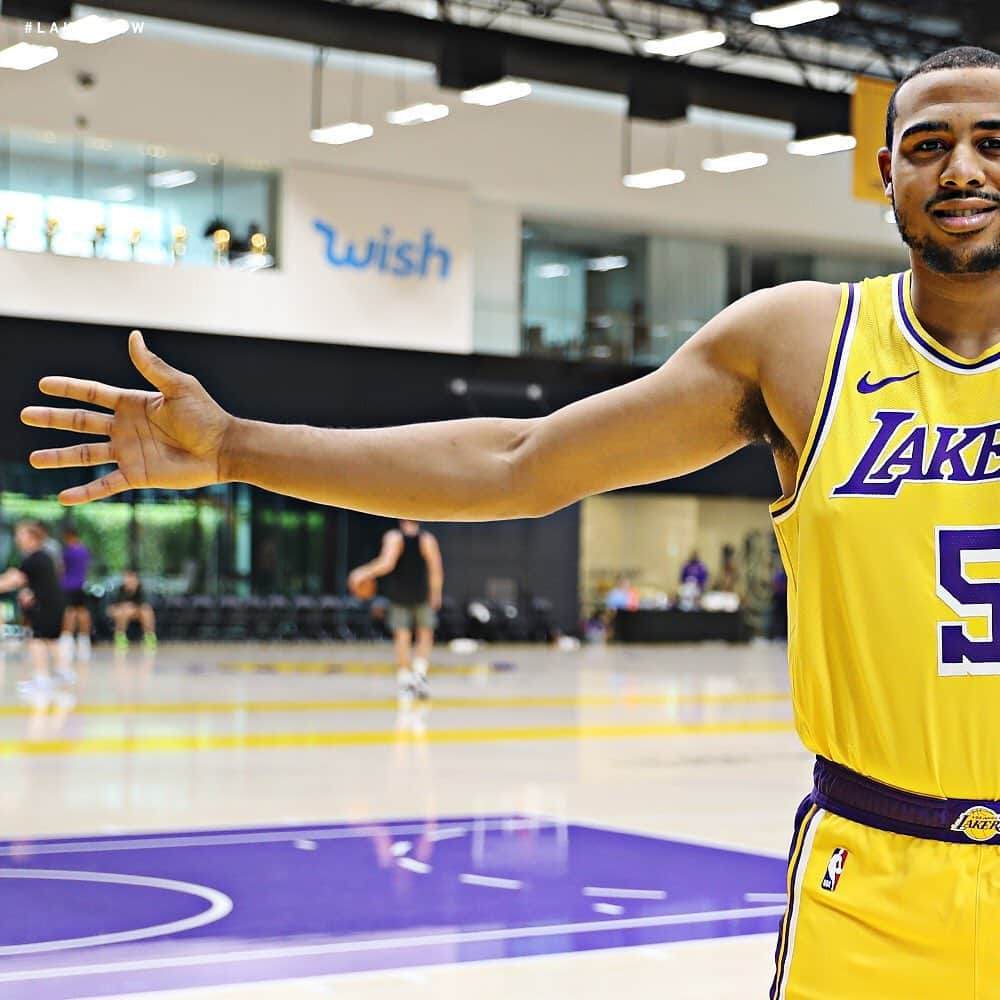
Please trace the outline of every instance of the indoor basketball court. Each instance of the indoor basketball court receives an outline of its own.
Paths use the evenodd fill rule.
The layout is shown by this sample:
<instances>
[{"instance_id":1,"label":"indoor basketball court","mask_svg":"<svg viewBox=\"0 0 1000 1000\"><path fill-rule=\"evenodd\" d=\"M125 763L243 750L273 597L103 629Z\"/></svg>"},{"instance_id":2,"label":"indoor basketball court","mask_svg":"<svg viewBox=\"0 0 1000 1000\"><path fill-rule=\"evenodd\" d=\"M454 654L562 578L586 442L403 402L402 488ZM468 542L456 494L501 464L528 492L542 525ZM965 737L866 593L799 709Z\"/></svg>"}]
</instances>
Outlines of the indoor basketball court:
<instances>
[{"instance_id":1,"label":"indoor basketball court","mask_svg":"<svg viewBox=\"0 0 1000 1000\"><path fill-rule=\"evenodd\" d=\"M935 537L874 564L839 519L797 527L821 500L870 511L879 545L916 514L892 518L893 501L998 478L996 426L980 411L918 423L923 400L966 398L929 380L1000 371L993 346L940 346L903 243L922 210L954 243L987 230L997 206L986 164L962 200L894 199L885 144L936 133L909 153L914 177L952 142L950 120L911 123L896 84L941 48L1000 45L992 4L736 0L287 0L0 1L0 803L0 996L14 1000L240 1000L452 998L804 1000L793 953L804 892L834 912L860 882L861 857L839 840L804 874L823 809L804 806L825 727L849 749L826 756L877 780L857 748L893 746L892 725L858 724L837 705L883 694L870 671L822 686L855 622L897 621L888 593L911 583L910 552L934 561L933 612L910 602L892 653L922 678L904 640L936 647L937 678L991 673L998 542L955 514L935 514ZM788 348L776 361L700 370L689 359L727 351L726 320L790 283L801 323L753 319L761 352ZM940 839L990 840L1000 815L963 786ZM900 334L886 369L856 352L889 327ZM832 589L839 557L858 560L857 595ZM850 477L838 469L849 412L860 458ZM798 333L822 316L824 351L808 354ZM963 71L992 73L992 54L963 49ZM810 618L818 593L852 624ZM906 757L937 766L951 743L928 739L929 750ZM995 148L967 144L959 168ZM875 1000L860 980L849 1000Z\"/></svg>"}]
</instances>

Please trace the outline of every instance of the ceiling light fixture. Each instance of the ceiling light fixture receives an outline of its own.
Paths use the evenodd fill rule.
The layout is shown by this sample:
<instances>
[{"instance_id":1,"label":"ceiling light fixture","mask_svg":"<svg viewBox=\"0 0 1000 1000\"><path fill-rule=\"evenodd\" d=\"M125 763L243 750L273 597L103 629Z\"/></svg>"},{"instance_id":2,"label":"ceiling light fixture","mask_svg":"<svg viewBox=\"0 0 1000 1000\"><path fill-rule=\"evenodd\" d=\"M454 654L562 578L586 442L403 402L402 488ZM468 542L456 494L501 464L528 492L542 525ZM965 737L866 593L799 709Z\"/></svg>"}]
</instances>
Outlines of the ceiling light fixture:
<instances>
[{"instance_id":1,"label":"ceiling light fixture","mask_svg":"<svg viewBox=\"0 0 1000 1000\"><path fill-rule=\"evenodd\" d=\"M856 148L857 142L854 136L840 133L835 133L802 140L791 141L787 147L788 152L793 155L812 157L850 150Z\"/></svg>"},{"instance_id":2,"label":"ceiling light fixture","mask_svg":"<svg viewBox=\"0 0 1000 1000\"><path fill-rule=\"evenodd\" d=\"M22 42L0 51L0 69L9 69L23 71L31 70L52 61L58 57L58 49L53 46L45 46Z\"/></svg>"},{"instance_id":3,"label":"ceiling light fixture","mask_svg":"<svg viewBox=\"0 0 1000 1000\"><path fill-rule=\"evenodd\" d=\"M128 32L129 28L128 21L123 18L106 18L95 14L86 16L67 25L60 32L60 37L66 40L89 44L99 43Z\"/></svg>"},{"instance_id":4,"label":"ceiling light fixture","mask_svg":"<svg viewBox=\"0 0 1000 1000\"><path fill-rule=\"evenodd\" d=\"M461 91L461 99L464 103L482 106L493 106L529 96L533 90L528 82L513 80L499 80Z\"/></svg>"},{"instance_id":5,"label":"ceiling light fixture","mask_svg":"<svg viewBox=\"0 0 1000 1000\"><path fill-rule=\"evenodd\" d=\"M748 151L729 155L704 159L701 166L705 171L720 173L730 173L762 167L768 163L768 158L766 154Z\"/></svg>"},{"instance_id":6,"label":"ceiling light fixture","mask_svg":"<svg viewBox=\"0 0 1000 1000\"><path fill-rule=\"evenodd\" d=\"M723 32L708 30L700 30L681 34L649 40L644 43L644 49L648 53L671 57L681 56L723 45L726 41L726 36Z\"/></svg>"},{"instance_id":7,"label":"ceiling light fixture","mask_svg":"<svg viewBox=\"0 0 1000 1000\"><path fill-rule=\"evenodd\" d=\"M570 269L566 264L552 263L547 263L537 267L536 273L539 278L544 279L564 278L570 276Z\"/></svg>"},{"instance_id":8,"label":"ceiling light fixture","mask_svg":"<svg viewBox=\"0 0 1000 1000\"><path fill-rule=\"evenodd\" d=\"M99 197L102 201L123 203L132 201L135 197L135 193L134 189L128 186L123 185L103 189L98 192Z\"/></svg>"},{"instance_id":9,"label":"ceiling light fixture","mask_svg":"<svg viewBox=\"0 0 1000 1000\"><path fill-rule=\"evenodd\" d=\"M318 143L337 145L345 144L369 138L374 134L374 128L370 124L351 121L319 128L315 128L310 131L311 140Z\"/></svg>"},{"instance_id":10,"label":"ceiling light fixture","mask_svg":"<svg viewBox=\"0 0 1000 1000\"><path fill-rule=\"evenodd\" d=\"M627 257L622 255L610 255L601 257L588 259L587 264L587 270L597 272L605 272L613 270L622 269L628 267L629 262Z\"/></svg>"},{"instance_id":11,"label":"ceiling light fixture","mask_svg":"<svg viewBox=\"0 0 1000 1000\"><path fill-rule=\"evenodd\" d=\"M833 16L839 13L840 7L838 3L827 0L801 0L801 1L764 9L751 14L751 21L756 25L777 28L786 28Z\"/></svg>"},{"instance_id":12,"label":"ceiling light fixture","mask_svg":"<svg viewBox=\"0 0 1000 1000\"><path fill-rule=\"evenodd\" d=\"M424 102L388 112L385 119L389 124L404 126L432 122L448 116L450 110L446 105Z\"/></svg>"},{"instance_id":13,"label":"ceiling light fixture","mask_svg":"<svg viewBox=\"0 0 1000 1000\"><path fill-rule=\"evenodd\" d=\"M151 174L148 178L148 184L155 188L172 189L194 183L197 179L197 174L191 170L169 170Z\"/></svg>"},{"instance_id":14,"label":"ceiling light fixture","mask_svg":"<svg viewBox=\"0 0 1000 1000\"><path fill-rule=\"evenodd\" d=\"M650 189L682 183L686 178L686 174L682 170L667 168L661 168L643 172L626 174L623 178L623 183L626 187L638 189Z\"/></svg>"}]
</instances>

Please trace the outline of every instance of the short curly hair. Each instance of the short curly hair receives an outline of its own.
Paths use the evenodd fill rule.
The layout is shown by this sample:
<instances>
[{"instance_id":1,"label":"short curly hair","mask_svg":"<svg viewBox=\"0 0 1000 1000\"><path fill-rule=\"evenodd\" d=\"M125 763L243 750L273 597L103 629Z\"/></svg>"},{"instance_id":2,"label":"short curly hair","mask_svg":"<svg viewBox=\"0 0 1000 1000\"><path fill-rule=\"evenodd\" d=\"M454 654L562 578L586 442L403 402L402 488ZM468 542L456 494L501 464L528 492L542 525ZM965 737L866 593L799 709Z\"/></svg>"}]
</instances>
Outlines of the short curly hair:
<instances>
[{"instance_id":1,"label":"short curly hair","mask_svg":"<svg viewBox=\"0 0 1000 1000\"><path fill-rule=\"evenodd\" d=\"M912 79L923 74L940 70L974 68L990 68L1000 70L1000 54L988 49L971 46L949 48L925 60L904 76L895 89L889 101L886 120L886 147L891 150L893 145L895 124L897 115L896 98L901 88Z\"/></svg>"}]
</instances>

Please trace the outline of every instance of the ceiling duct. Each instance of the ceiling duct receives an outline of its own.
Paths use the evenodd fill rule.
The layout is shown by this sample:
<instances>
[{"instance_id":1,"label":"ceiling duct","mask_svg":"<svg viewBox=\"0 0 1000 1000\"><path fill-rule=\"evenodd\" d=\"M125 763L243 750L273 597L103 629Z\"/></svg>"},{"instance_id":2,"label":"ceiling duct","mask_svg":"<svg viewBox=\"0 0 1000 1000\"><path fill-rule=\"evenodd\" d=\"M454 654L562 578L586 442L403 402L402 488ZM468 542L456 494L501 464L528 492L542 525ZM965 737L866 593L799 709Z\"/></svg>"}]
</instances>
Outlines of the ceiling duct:
<instances>
[{"instance_id":1,"label":"ceiling duct","mask_svg":"<svg viewBox=\"0 0 1000 1000\"><path fill-rule=\"evenodd\" d=\"M815 120L827 131L848 129L849 101L847 94L703 68L683 63L429 19L403 13L321 0L284 0L279 4L251 4L236 0L113 0L114 11L298 41L308 44L417 60L437 65L442 86L462 88L508 76L530 81L575 87L623 95L629 99L636 116L662 121L677 118L683 94L683 103L792 122L807 130Z\"/></svg>"},{"instance_id":2,"label":"ceiling duct","mask_svg":"<svg viewBox=\"0 0 1000 1000\"><path fill-rule=\"evenodd\" d=\"M502 48L491 39L476 39L475 44L464 44L458 37L445 39L442 52L436 63L438 82L441 87L459 90L466 90L499 80L505 76L504 55Z\"/></svg>"},{"instance_id":3,"label":"ceiling duct","mask_svg":"<svg viewBox=\"0 0 1000 1000\"><path fill-rule=\"evenodd\" d=\"M628 92L628 114L630 118L666 122L685 119L690 102L686 90L676 86L665 86L662 81L649 79L647 74L636 74L630 82Z\"/></svg>"},{"instance_id":4,"label":"ceiling duct","mask_svg":"<svg viewBox=\"0 0 1000 1000\"><path fill-rule=\"evenodd\" d=\"M63 22L70 19L72 11L72 3L65 0L0 0L0 15L21 20L49 24L56 22Z\"/></svg>"}]
</instances>

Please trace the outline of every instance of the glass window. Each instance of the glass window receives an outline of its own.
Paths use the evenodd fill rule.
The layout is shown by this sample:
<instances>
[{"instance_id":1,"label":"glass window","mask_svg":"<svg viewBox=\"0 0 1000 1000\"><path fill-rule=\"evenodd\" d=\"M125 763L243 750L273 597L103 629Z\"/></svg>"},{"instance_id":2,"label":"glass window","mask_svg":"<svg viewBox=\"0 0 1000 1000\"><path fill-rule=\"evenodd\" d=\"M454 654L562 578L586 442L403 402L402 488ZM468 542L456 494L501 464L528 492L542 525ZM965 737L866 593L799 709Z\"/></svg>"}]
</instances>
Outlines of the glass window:
<instances>
[{"instance_id":1,"label":"glass window","mask_svg":"<svg viewBox=\"0 0 1000 1000\"><path fill-rule=\"evenodd\" d=\"M60 138L53 133L11 132L0 136L0 217L3 246L11 249L152 263L184 263L252 269L275 266L276 173L261 168L223 163L214 157L177 155L159 146L141 146L91 137Z\"/></svg>"},{"instance_id":2,"label":"glass window","mask_svg":"<svg viewBox=\"0 0 1000 1000\"><path fill-rule=\"evenodd\" d=\"M789 250L690 239L673 236L622 233L526 219L522 230L522 352L529 354L616 361L648 366L661 364L710 319L732 302L756 290L798 280L816 280L835 283L890 273L907 267L906 255L815 254L806 250Z\"/></svg>"},{"instance_id":3,"label":"glass window","mask_svg":"<svg viewBox=\"0 0 1000 1000\"><path fill-rule=\"evenodd\" d=\"M633 352L632 339L636 316L644 316L646 241L643 236L531 222L525 226L522 259L522 340L525 353L620 361L630 358Z\"/></svg>"}]
</instances>

